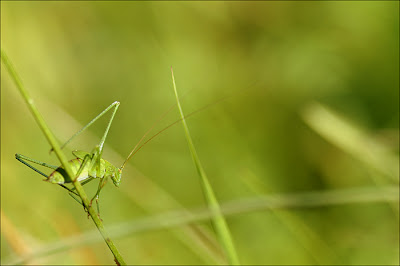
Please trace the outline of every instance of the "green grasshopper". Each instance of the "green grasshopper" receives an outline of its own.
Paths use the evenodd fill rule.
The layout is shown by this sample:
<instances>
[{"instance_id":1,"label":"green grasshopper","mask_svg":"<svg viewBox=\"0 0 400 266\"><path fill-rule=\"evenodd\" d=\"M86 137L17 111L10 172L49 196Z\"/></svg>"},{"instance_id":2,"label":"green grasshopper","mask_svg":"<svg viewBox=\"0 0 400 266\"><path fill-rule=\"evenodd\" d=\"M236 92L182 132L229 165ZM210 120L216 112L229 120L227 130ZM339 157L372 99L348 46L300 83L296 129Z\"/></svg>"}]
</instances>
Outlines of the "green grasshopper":
<instances>
[{"instance_id":1,"label":"green grasshopper","mask_svg":"<svg viewBox=\"0 0 400 266\"><path fill-rule=\"evenodd\" d=\"M99 195L101 190L104 186L110 177L116 187L119 187L121 180L122 171L126 164L139 149L156 136L166 129L180 121L181 119L176 121L172 124L160 131L145 142L143 145L136 149L140 143L155 125L159 121L172 109L172 107L158 119L148 131L143 136L139 142L135 146L124 162L121 167L117 167L102 158L103 146L116 112L120 104L117 100L109 106L97 116L81 129L77 132L61 146L61 150L72 140L79 135L90 126L111 109L113 109L112 114L100 143L95 147L91 153L76 150L71 153L75 156L75 159L70 160L69 163L77 180L83 185L97 178L99 179L99 183L96 194L93 197L90 202L90 207L94 199L96 199L97 208L99 213ZM20 154L15 154L16 159L27 166L47 178L44 181L57 184L69 191L71 196L81 204L84 204L77 198L78 194L74 190L75 188L71 189L64 185L72 182L63 167L54 166L28 157ZM49 175L45 174L27 162L31 162L55 170Z\"/></svg>"},{"instance_id":2,"label":"green grasshopper","mask_svg":"<svg viewBox=\"0 0 400 266\"><path fill-rule=\"evenodd\" d=\"M176 104L172 106L158 119L142 137L119 168L102 158L103 146L109 131L110 127L120 103L116 101L109 106L75 134L62 145L61 150L69 143L105 114L109 111L113 109L112 114L100 143L93 149L91 153L76 150L71 153L76 157L69 162L75 176L80 183L84 185L97 178L99 179L98 189L90 202L90 207L94 199L96 199L97 210L99 214L99 194L110 177L116 187L120 186L122 172L127 162L145 145L161 133L179 122L183 120L181 118L167 126L149 138L140 147L139 145L147 135L154 127ZM71 189L64 185L72 182L63 167L51 165L28 157L20 154L15 154L16 159L46 178L44 181L59 185L69 191L69 195L86 208L80 200L79 195L75 192L75 188ZM223 97L185 116L187 118L224 100L229 97ZM34 163L55 170L48 176L27 162Z\"/></svg>"}]
</instances>

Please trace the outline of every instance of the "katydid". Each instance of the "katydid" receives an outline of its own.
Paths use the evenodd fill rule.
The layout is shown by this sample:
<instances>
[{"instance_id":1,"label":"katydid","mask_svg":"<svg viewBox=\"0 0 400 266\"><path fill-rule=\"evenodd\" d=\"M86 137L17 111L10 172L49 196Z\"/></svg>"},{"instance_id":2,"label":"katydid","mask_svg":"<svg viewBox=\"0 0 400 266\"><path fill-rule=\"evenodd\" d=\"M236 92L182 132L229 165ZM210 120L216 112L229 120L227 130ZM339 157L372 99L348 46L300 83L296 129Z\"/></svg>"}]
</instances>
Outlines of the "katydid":
<instances>
[{"instance_id":1,"label":"katydid","mask_svg":"<svg viewBox=\"0 0 400 266\"><path fill-rule=\"evenodd\" d=\"M90 206L95 198L97 205L99 211L98 203L99 195L101 190L104 186L110 177L116 187L119 187L121 180L122 171L126 164L133 156L137 147L158 121L146 132L125 160L121 167L117 167L102 158L103 146L116 112L120 104L117 100L109 106L97 116L81 129L77 132L61 146L61 150L70 142L106 113L110 110L113 110L112 114L100 143L95 147L91 153L76 150L71 153L77 158L68 161L77 180L83 185L97 178L99 179L99 183L97 191L90 202ZM59 167L36 160L20 154L15 154L16 159L40 174L47 178L44 181L57 184L68 190L71 196L83 205L74 195L78 194L66 186L64 184L73 182L66 172L63 167ZM49 175L47 175L28 163L31 162L55 170ZM158 119L160 120L172 109L172 107ZM175 122L176 124L179 120Z\"/></svg>"},{"instance_id":2,"label":"katydid","mask_svg":"<svg viewBox=\"0 0 400 266\"><path fill-rule=\"evenodd\" d=\"M116 187L119 187L121 180L122 171L126 164L132 157L134 154L155 137L165 130L181 121L182 118L177 120L151 137L139 147L138 146L146 136L153 128L175 105L170 108L160 117L142 137L119 168L102 158L103 146L113 120L120 103L116 101L109 106L86 125L76 133L60 147L63 148L76 137L79 135L107 112L113 110L112 114L100 143L95 147L91 153L76 150L71 153L75 156L75 159L70 160L69 163L77 180L83 185L97 178L99 179L99 183L96 194L93 197L90 202L90 206L95 198L96 200L97 208L99 212L99 206L98 202L100 192L110 177ZM59 185L70 192L70 195L79 203L83 205L81 201L77 198L78 194L74 190L74 188L71 189L64 185L73 181L71 179L66 173L63 167L54 166L28 157L20 154L15 154L16 159L27 166L47 178L44 181ZM49 175L45 174L27 162L34 163L55 170ZM225 99L225 97L205 106L194 112L186 116L186 118Z\"/></svg>"},{"instance_id":3,"label":"katydid","mask_svg":"<svg viewBox=\"0 0 400 266\"><path fill-rule=\"evenodd\" d=\"M116 167L107 161L101 158L103 150L103 146L112 122L120 103L116 101L109 106L85 126L75 134L60 147L63 148L73 139L80 134L101 117L110 110L113 109L113 111L104 134L99 144L95 147L91 153L80 151L73 151L72 153L76 158L69 161L69 163L77 180L83 184L85 184L96 178L99 178L99 185L96 193L89 203L92 204L92 201L96 198L97 205L100 191L106 183L108 178L111 178L115 186L119 186L121 179L122 170L126 162L119 168ZM74 191L65 186L64 184L73 182L69 176L68 176L63 168L47 164L16 153L16 159L23 163L40 174L46 177L45 181L56 184L58 184L72 193L76 195ZM45 174L28 163L28 161L34 163L50 168L54 170L49 176Z\"/></svg>"}]
</instances>

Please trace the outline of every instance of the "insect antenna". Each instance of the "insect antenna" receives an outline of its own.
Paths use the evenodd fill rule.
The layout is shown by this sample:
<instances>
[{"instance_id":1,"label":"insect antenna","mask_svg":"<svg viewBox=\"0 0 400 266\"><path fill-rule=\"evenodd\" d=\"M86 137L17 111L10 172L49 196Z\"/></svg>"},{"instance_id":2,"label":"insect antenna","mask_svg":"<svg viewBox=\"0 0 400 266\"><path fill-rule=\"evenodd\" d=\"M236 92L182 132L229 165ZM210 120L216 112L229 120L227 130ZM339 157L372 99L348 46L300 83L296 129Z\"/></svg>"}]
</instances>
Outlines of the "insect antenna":
<instances>
[{"instance_id":1,"label":"insect antenna","mask_svg":"<svg viewBox=\"0 0 400 266\"><path fill-rule=\"evenodd\" d=\"M232 96L231 94L230 96L226 96L206 105L199 109L177 120L164 128L152 136L148 139L141 145L139 146L141 142L146 136L162 118L164 118L166 114L172 110L176 105L177 104L175 104L168 109L152 126L143 136L140 141L136 144L134 148L128 156L121 167L120 166L121 171L125 166L126 164L140 149L157 136L166 130L178 123L184 119L185 119L214 105L222 101L223 101Z\"/></svg>"},{"instance_id":2,"label":"insect antenna","mask_svg":"<svg viewBox=\"0 0 400 266\"><path fill-rule=\"evenodd\" d=\"M177 104L174 104L156 120L153 124L145 133L134 147L132 151L130 153L127 158L124 162L120 168L122 170L125 166L126 164L132 156L133 156L134 152L138 146L143 140L157 124L173 109L176 105Z\"/></svg>"},{"instance_id":3,"label":"insect antenna","mask_svg":"<svg viewBox=\"0 0 400 266\"><path fill-rule=\"evenodd\" d=\"M182 118L179 119L167 126L152 136L141 145L139 147L139 145L143 140L159 121L163 119L166 115L168 113L177 105L176 103L167 110L151 127L143 136L130 153L127 158L119 169L122 170L125 166L126 164L140 149L157 136L174 125L185 119L190 117L197 113L209 108L231 97L240 93L242 93L252 87L253 87L260 82L259 81L255 81L250 84L242 89L241 89L235 93L220 98L204 106L197 110L190 113ZM182 96L180 98L182 99L185 95L186 97L187 92Z\"/></svg>"},{"instance_id":4,"label":"insect antenna","mask_svg":"<svg viewBox=\"0 0 400 266\"><path fill-rule=\"evenodd\" d=\"M131 157L133 156L134 152L138 146L143 140L158 123L174 108L177 104L175 103L156 120L153 124L145 133L138 142L130 153L127 158L119 169L122 170ZM192 91L190 90L183 94L182 98L186 96L188 92Z\"/></svg>"}]
</instances>

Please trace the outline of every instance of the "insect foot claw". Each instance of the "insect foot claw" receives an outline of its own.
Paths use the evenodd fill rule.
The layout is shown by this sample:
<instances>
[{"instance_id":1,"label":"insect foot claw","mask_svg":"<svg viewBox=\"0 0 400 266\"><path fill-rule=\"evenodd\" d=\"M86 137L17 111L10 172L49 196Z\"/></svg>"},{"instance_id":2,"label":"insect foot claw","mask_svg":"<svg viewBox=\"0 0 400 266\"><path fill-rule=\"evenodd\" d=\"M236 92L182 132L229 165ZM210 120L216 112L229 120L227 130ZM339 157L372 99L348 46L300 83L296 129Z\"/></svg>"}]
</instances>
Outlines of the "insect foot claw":
<instances>
[{"instance_id":1,"label":"insect foot claw","mask_svg":"<svg viewBox=\"0 0 400 266\"><path fill-rule=\"evenodd\" d=\"M89 212L89 211L83 204L83 208L85 212L86 212L88 216L87 215L88 220L90 215Z\"/></svg>"}]
</instances>

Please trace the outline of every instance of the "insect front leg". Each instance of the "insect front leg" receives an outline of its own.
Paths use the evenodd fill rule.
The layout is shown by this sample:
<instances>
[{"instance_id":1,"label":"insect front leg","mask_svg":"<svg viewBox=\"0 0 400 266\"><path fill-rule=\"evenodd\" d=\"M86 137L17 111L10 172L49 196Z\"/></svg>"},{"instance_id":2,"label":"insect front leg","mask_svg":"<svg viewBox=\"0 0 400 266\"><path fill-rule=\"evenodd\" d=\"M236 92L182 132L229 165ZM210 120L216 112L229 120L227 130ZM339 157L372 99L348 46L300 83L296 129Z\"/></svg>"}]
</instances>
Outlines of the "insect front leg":
<instances>
[{"instance_id":1,"label":"insect front leg","mask_svg":"<svg viewBox=\"0 0 400 266\"><path fill-rule=\"evenodd\" d=\"M60 184L63 188L64 187L72 193L69 193L70 196L81 205L84 207L85 212L87 212L87 211L85 207L79 196L75 191L73 191L77 189L74 187L70 189ZM84 180L81 184L82 186L88 183L94 179L93 177L89 177L88 179Z\"/></svg>"},{"instance_id":2,"label":"insect front leg","mask_svg":"<svg viewBox=\"0 0 400 266\"><path fill-rule=\"evenodd\" d=\"M108 177L104 176L105 177L100 178L98 188L96 193L93 197L90 202L90 206L91 206L94 199L96 199L96 204L99 218L101 219L100 216L99 198L99 195L102 188L104 187L108 180Z\"/></svg>"}]
</instances>

